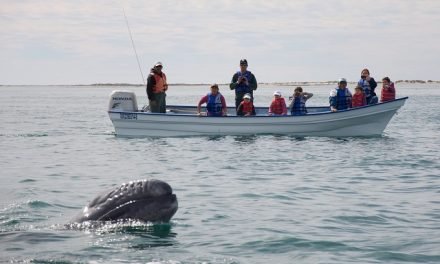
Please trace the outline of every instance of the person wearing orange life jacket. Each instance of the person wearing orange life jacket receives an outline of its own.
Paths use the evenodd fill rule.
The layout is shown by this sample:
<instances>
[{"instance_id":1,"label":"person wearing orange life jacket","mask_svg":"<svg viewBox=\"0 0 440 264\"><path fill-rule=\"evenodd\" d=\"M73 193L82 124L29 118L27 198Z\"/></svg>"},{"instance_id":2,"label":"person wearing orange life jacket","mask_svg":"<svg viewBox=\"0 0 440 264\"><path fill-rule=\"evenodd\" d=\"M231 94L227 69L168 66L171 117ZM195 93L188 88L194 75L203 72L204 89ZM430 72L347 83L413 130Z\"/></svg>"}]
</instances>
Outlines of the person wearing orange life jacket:
<instances>
[{"instance_id":1,"label":"person wearing orange life jacket","mask_svg":"<svg viewBox=\"0 0 440 264\"><path fill-rule=\"evenodd\" d=\"M281 95L281 92L277 91L275 92L274 93L274 98L270 105L268 114L271 116L282 115L287 115L287 109L286 105L285 100Z\"/></svg>"},{"instance_id":2,"label":"person wearing orange life jacket","mask_svg":"<svg viewBox=\"0 0 440 264\"><path fill-rule=\"evenodd\" d=\"M237 109L237 115L240 116L247 116L256 115L255 108L252 101L251 100L251 96L250 94L246 94L243 96L243 100L240 104Z\"/></svg>"},{"instance_id":3,"label":"person wearing orange life jacket","mask_svg":"<svg viewBox=\"0 0 440 264\"><path fill-rule=\"evenodd\" d=\"M382 79L383 85L381 93L381 102L392 101L390 100L395 100L396 94L396 93L393 81L392 83L389 77L385 77Z\"/></svg>"},{"instance_id":4,"label":"person wearing orange life jacket","mask_svg":"<svg viewBox=\"0 0 440 264\"><path fill-rule=\"evenodd\" d=\"M151 70L149 75L147 79L147 86L146 90L149 101L150 112L157 113L166 113L166 95L165 90L167 92L168 86L165 73L162 72L163 65L161 62L157 62Z\"/></svg>"}]
</instances>

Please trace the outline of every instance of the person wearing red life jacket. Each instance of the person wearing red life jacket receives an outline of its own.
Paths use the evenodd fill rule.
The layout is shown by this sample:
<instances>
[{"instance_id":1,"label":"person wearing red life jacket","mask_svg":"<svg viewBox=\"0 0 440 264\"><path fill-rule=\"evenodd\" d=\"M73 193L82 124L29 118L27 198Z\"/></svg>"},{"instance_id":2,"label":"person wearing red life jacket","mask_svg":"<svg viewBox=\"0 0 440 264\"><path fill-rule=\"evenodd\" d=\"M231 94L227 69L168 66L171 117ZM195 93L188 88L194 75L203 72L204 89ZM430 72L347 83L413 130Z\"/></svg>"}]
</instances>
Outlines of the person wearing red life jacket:
<instances>
[{"instance_id":1,"label":"person wearing red life jacket","mask_svg":"<svg viewBox=\"0 0 440 264\"><path fill-rule=\"evenodd\" d=\"M396 93L393 81L392 83L389 77L384 77L382 80L383 84L381 85L383 85L381 93L381 102L392 101L390 100L395 100L396 94Z\"/></svg>"},{"instance_id":2,"label":"person wearing red life jacket","mask_svg":"<svg viewBox=\"0 0 440 264\"><path fill-rule=\"evenodd\" d=\"M271 103L268 114L271 116L280 115L287 115L287 109L286 105L285 100L281 95L281 92L277 91L275 92L274 93L274 98Z\"/></svg>"},{"instance_id":3,"label":"person wearing red life jacket","mask_svg":"<svg viewBox=\"0 0 440 264\"><path fill-rule=\"evenodd\" d=\"M165 101L166 96L165 91L167 91L168 87L166 76L162 71L163 65L161 62L157 62L151 70L149 75L147 79L147 89L146 87L147 95L149 100L149 104L150 112L155 113L166 113L166 99Z\"/></svg>"},{"instance_id":4,"label":"person wearing red life jacket","mask_svg":"<svg viewBox=\"0 0 440 264\"><path fill-rule=\"evenodd\" d=\"M352 96L352 108L359 107L367 105L366 97L363 91L363 89L362 87L358 85L355 89L355 93Z\"/></svg>"},{"instance_id":5,"label":"person wearing red life jacket","mask_svg":"<svg viewBox=\"0 0 440 264\"><path fill-rule=\"evenodd\" d=\"M201 115L201 105L205 103L206 103L207 116L227 116L227 108L225 99L223 95L219 93L219 88L217 84L213 84L211 87L211 92L209 93L205 96L201 98L198 104L197 109L197 113L200 117Z\"/></svg>"},{"instance_id":6,"label":"person wearing red life jacket","mask_svg":"<svg viewBox=\"0 0 440 264\"><path fill-rule=\"evenodd\" d=\"M240 116L251 116L256 115L255 109L252 101L251 100L251 96L250 94L246 94L243 96L243 100L240 104L237 109L237 115Z\"/></svg>"}]
</instances>

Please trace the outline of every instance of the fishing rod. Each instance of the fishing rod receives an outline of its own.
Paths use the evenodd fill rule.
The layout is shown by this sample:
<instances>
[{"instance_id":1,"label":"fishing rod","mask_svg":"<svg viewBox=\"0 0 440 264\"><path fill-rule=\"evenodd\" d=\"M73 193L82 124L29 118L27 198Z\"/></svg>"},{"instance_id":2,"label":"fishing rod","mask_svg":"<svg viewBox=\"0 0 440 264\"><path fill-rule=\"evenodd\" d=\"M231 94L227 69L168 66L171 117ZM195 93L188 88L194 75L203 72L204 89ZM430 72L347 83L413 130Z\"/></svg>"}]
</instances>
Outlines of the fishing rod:
<instances>
[{"instance_id":1,"label":"fishing rod","mask_svg":"<svg viewBox=\"0 0 440 264\"><path fill-rule=\"evenodd\" d=\"M144 86L145 84L145 80L143 75L142 70L139 59L136 49L133 39L132 34L127 17L125 11L124 7L123 10L123 12L126 23L131 40L133 49L136 56L137 61L139 69L142 79Z\"/></svg>"}]
</instances>

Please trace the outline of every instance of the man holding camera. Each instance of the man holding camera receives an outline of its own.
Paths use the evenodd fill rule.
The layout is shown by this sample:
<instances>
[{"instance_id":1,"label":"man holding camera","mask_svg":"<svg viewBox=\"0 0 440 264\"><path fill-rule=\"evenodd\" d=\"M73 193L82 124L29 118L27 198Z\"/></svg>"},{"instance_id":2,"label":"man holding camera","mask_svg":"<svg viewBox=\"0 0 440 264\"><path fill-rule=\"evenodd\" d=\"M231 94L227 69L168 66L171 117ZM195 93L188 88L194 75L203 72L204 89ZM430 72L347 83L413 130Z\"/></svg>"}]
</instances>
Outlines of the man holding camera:
<instances>
[{"instance_id":1,"label":"man holding camera","mask_svg":"<svg viewBox=\"0 0 440 264\"><path fill-rule=\"evenodd\" d=\"M248 93L251 95L251 101L253 101L253 91L257 89L257 82L255 76L251 72L247 70L248 64L246 59L242 59L240 62L240 71L238 71L233 75L232 80L230 84L230 89L235 91L235 104L237 109L243 99L243 96Z\"/></svg>"}]
</instances>

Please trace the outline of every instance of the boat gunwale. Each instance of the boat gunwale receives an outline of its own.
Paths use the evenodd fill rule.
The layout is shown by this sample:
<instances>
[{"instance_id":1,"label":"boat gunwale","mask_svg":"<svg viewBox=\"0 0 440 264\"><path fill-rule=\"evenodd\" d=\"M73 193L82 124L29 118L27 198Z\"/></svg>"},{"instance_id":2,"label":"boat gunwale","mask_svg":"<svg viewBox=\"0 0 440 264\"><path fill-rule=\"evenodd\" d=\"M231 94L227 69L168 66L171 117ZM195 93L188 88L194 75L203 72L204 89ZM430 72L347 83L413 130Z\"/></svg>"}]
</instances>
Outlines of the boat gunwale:
<instances>
[{"instance_id":1,"label":"boat gunwale","mask_svg":"<svg viewBox=\"0 0 440 264\"><path fill-rule=\"evenodd\" d=\"M350 112L364 109L368 108L372 108L386 104L393 103L399 101L405 101L410 97L406 96L407 97L398 98L394 100L380 103L353 108L346 109L342 110L339 110L335 112L329 111L310 113L303 115L275 115L271 116L267 115L242 116L231 115L225 116L210 116L210 118L255 118L293 118L291 117L299 118L303 118L309 116L313 116L333 114L338 114ZM198 114L189 114L167 113L156 113L136 111L111 110L110 110L107 112L116 114L120 113L135 114L157 116L168 116L173 117L177 116L186 117L198 117ZM166 107L172 107L193 108L196 106L190 105L170 105ZM308 107L309 109L314 108L325 108L331 106L311 106L313 107ZM264 109L267 107L255 107L258 109ZM233 109L233 107L230 108Z\"/></svg>"}]
</instances>

